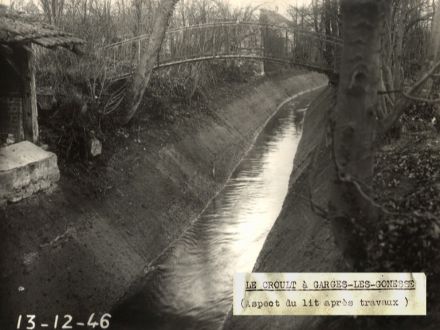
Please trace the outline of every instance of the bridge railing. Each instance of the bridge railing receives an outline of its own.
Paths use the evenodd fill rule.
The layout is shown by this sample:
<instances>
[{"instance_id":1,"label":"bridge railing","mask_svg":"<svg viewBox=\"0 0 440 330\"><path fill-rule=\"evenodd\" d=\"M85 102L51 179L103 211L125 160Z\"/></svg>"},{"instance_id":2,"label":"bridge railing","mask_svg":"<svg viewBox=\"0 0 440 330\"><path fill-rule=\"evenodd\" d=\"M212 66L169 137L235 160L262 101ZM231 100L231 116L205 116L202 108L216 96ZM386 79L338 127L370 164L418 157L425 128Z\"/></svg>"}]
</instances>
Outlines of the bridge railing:
<instances>
[{"instance_id":1,"label":"bridge railing","mask_svg":"<svg viewBox=\"0 0 440 330\"><path fill-rule=\"evenodd\" d=\"M172 29L168 30L163 41L161 49L156 59L157 68L193 62L198 59L202 60L226 58L239 58L282 62L312 67L319 67L323 70L334 70L337 66L337 53L342 41L331 36L322 35L288 26L283 26L272 24L262 24L258 22L220 22ZM148 35L143 35L115 43L99 49L99 56L105 58L109 77L122 77L131 74L134 68L138 64L142 54L147 47Z\"/></svg>"}]
</instances>

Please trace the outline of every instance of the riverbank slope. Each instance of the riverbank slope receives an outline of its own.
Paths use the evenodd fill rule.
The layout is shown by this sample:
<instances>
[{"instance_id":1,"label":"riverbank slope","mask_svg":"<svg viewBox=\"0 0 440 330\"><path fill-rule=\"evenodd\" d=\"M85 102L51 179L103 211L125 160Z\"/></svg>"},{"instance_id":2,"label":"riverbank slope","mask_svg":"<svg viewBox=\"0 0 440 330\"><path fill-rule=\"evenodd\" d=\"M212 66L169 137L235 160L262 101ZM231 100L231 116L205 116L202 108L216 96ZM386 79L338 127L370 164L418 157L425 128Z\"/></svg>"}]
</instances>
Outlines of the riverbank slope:
<instances>
[{"instance_id":1,"label":"riverbank slope","mask_svg":"<svg viewBox=\"0 0 440 330\"><path fill-rule=\"evenodd\" d=\"M103 146L112 153L104 155L102 164L82 172L80 167L74 168L78 180L63 175L58 186L51 194L42 193L19 203L0 209L2 239L0 261L3 271L0 287L2 308L0 318L6 327L15 322L19 313L31 313L48 320L56 314L67 313L82 320L92 313L106 312L122 296L133 281L144 273L148 265L195 220L210 199L220 190L235 167L252 144L255 137L283 100L296 93L322 85L326 81L322 75L312 73L303 75L263 78L239 89L231 99L221 98L213 101L215 108L208 112L199 112L186 119L156 127L140 124L127 131L119 132Z\"/></svg>"}]
</instances>

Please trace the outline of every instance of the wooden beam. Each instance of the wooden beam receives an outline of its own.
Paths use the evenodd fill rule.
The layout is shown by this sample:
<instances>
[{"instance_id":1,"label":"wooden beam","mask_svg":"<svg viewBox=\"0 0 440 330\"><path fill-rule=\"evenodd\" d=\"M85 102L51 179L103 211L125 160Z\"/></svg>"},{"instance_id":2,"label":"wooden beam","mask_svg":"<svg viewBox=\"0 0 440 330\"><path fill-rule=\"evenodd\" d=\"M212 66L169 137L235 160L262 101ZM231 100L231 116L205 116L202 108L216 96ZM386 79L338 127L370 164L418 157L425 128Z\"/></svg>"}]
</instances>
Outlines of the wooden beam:
<instances>
[{"instance_id":1,"label":"wooden beam","mask_svg":"<svg viewBox=\"0 0 440 330\"><path fill-rule=\"evenodd\" d=\"M35 78L35 60L32 45L30 44L26 47L17 47L18 56L20 63L22 73L23 99L23 126L25 139L34 143L37 143L39 138L38 115L37 110L36 87Z\"/></svg>"}]
</instances>

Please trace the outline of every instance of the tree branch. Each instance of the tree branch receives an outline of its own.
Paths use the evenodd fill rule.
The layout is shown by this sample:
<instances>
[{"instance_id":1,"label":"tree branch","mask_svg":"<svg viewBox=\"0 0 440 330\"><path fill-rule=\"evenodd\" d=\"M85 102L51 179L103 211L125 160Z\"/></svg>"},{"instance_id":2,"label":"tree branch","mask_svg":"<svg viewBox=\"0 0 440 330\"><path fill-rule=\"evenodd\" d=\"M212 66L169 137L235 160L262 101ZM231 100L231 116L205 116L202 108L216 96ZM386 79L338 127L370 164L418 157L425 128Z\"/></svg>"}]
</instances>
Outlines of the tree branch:
<instances>
[{"instance_id":1,"label":"tree branch","mask_svg":"<svg viewBox=\"0 0 440 330\"><path fill-rule=\"evenodd\" d=\"M412 96L406 93L406 92L402 92L403 96L412 101L418 102L422 102L430 104L440 103L440 98L432 99L425 98Z\"/></svg>"},{"instance_id":2,"label":"tree branch","mask_svg":"<svg viewBox=\"0 0 440 330\"><path fill-rule=\"evenodd\" d=\"M378 91L378 95L385 95L397 93L402 93L402 90L398 89L399 90L382 90Z\"/></svg>"},{"instance_id":3,"label":"tree branch","mask_svg":"<svg viewBox=\"0 0 440 330\"><path fill-rule=\"evenodd\" d=\"M395 107L394 111L386 118L381 122L382 133L386 133L396 122L404 112L408 105L407 99L414 101L418 101L422 100L424 102L426 100L418 98L413 95L420 90L421 86L434 74L434 72L440 68L440 60L435 65L422 76L408 91L403 93L403 97L398 100Z\"/></svg>"},{"instance_id":4,"label":"tree branch","mask_svg":"<svg viewBox=\"0 0 440 330\"><path fill-rule=\"evenodd\" d=\"M433 15L434 13L432 12L430 12L422 16L415 19L414 19L407 24L405 28L405 34L415 25L420 22L423 21L430 19Z\"/></svg>"}]
</instances>

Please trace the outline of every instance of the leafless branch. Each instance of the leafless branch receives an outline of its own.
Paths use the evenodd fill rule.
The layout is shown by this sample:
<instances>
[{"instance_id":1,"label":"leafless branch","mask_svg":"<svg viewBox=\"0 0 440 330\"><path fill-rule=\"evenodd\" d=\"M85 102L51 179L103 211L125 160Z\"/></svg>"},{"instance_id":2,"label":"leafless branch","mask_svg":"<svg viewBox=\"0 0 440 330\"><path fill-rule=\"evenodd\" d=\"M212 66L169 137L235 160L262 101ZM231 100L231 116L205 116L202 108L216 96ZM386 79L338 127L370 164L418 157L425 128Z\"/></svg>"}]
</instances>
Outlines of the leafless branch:
<instances>
[{"instance_id":1,"label":"leafless branch","mask_svg":"<svg viewBox=\"0 0 440 330\"><path fill-rule=\"evenodd\" d=\"M424 98L420 97L412 96L404 92L403 91L403 96L406 97L406 98L416 102L422 102L430 104L440 103L440 98L432 99Z\"/></svg>"},{"instance_id":2,"label":"leafless branch","mask_svg":"<svg viewBox=\"0 0 440 330\"><path fill-rule=\"evenodd\" d=\"M382 90L378 91L378 94L381 95L385 95L398 93L402 93L402 90L398 89L399 90Z\"/></svg>"},{"instance_id":3,"label":"leafless branch","mask_svg":"<svg viewBox=\"0 0 440 330\"><path fill-rule=\"evenodd\" d=\"M405 33L407 33L411 28L417 24L422 21L428 20L432 17L434 13L432 12L430 12L426 14L415 19L414 19L407 24L405 28Z\"/></svg>"},{"instance_id":4,"label":"leafless branch","mask_svg":"<svg viewBox=\"0 0 440 330\"><path fill-rule=\"evenodd\" d=\"M411 95L418 91L421 86L433 75L435 71L437 71L440 67L440 61L439 61L433 65L430 70L429 70L411 87L406 94Z\"/></svg>"},{"instance_id":5,"label":"leafless branch","mask_svg":"<svg viewBox=\"0 0 440 330\"><path fill-rule=\"evenodd\" d=\"M381 124L383 133L389 130L401 116L407 107L407 99L413 101L414 98L418 99L414 94L418 92L426 81L440 68L440 61L438 61L411 87L407 91L403 93L404 98L400 98L396 104L395 111L384 120ZM426 100L420 99L424 102Z\"/></svg>"}]
</instances>

